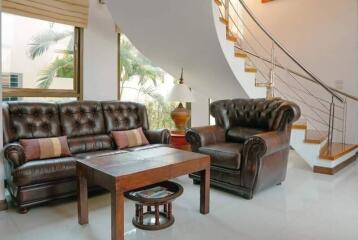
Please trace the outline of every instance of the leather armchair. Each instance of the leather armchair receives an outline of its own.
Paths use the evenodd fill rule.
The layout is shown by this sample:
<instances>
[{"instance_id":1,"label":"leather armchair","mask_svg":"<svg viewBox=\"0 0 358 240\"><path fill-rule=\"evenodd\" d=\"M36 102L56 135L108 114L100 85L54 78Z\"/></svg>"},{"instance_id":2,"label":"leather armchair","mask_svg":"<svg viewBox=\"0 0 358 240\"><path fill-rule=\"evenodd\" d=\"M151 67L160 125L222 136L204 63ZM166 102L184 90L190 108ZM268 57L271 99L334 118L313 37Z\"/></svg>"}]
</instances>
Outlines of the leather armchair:
<instances>
[{"instance_id":1,"label":"leather armchair","mask_svg":"<svg viewBox=\"0 0 358 240\"><path fill-rule=\"evenodd\" d=\"M211 103L210 110L211 115L215 117L216 125L212 126L193 128L187 129L186 134L186 139L191 145L193 151L210 155L212 160L211 167L211 185L225 189L238 194L248 199L252 198L254 193L280 183L284 181L286 175L291 129L291 124L300 117L300 109L296 104L277 98L269 100L263 99L246 100L244 99L224 100ZM196 173L190 175L196 184L200 182L200 176Z\"/></svg>"}]
</instances>

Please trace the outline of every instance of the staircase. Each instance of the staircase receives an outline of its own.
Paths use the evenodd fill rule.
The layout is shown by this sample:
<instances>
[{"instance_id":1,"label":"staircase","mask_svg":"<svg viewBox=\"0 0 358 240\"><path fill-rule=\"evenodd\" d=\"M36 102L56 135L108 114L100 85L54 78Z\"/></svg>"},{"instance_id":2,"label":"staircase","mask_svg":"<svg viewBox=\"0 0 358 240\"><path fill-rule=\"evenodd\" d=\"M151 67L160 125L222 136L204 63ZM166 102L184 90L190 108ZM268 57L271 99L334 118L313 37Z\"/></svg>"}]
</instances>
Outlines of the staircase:
<instances>
[{"instance_id":1,"label":"staircase","mask_svg":"<svg viewBox=\"0 0 358 240\"><path fill-rule=\"evenodd\" d=\"M237 61L244 61L246 73L254 75L254 87L259 91L265 89L267 98L279 97L293 101L300 105L303 117L292 126L291 145L316 173L329 174L334 174L357 159L358 144L346 144L346 123L348 106L358 102L358 98L328 86L300 62L269 33L250 10L243 0L213 0L218 8L218 19L225 27L226 40L232 44L234 55Z\"/></svg>"}]
</instances>

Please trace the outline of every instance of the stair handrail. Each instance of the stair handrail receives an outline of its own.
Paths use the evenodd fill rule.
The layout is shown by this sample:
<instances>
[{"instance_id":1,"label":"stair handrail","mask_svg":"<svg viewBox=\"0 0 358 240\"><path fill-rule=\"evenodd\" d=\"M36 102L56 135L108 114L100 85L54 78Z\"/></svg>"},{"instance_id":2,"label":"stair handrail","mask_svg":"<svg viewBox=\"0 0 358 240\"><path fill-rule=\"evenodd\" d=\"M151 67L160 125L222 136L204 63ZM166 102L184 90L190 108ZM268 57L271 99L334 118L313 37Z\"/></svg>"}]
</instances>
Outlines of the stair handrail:
<instances>
[{"instance_id":1,"label":"stair handrail","mask_svg":"<svg viewBox=\"0 0 358 240\"><path fill-rule=\"evenodd\" d=\"M327 85L317 77L309 70L299 61L294 57L292 53L288 50L272 36L272 35L263 25L256 17L243 0L238 0L243 8L248 13L251 18L262 31L270 38L272 42L284 52L289 58L307 74L312 78L312 80L322 87L327 91L335 98L342 103L344 102L343 98L339 96L333 91L332 91L328 85Z\"/></svg>"},{"instance_id":2,"label":"stair handrail","mask_svg":"<svg viewBox=\"0 0 358 240\"><path fill-rule=\"evenodd\" d=\"M277 63L275 66L288 71L300 77L312 82L317 83L314 79L306 76L293 70L283 66L282 65ZM236 46L234 47L239 50L254 57L264 61L268 63L271 63L271 60L268 59L252 52L244 49L242 47ZM337 89L331 86L327 85L328 88L335 92L353 100L358 102L358 97Z\"/></svg>"}]
</instances>

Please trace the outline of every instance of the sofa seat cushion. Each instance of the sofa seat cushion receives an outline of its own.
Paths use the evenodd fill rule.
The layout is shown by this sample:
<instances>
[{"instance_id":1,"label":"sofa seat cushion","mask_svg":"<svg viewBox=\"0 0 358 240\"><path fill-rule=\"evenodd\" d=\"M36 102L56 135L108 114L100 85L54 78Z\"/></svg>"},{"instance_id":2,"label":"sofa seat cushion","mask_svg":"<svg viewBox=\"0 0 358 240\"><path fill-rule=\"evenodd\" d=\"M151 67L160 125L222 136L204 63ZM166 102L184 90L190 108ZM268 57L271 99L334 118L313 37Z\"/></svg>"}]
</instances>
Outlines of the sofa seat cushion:
<instances>
[{"instance_id":1,"label":"sofa seat cushion","mask_svg":"<svg viewBox=\"0 0 358 240\"><path fill-rule=\"evenodd\" d=\"M247 139L254 135L264 132L263 130L253 128L241 127L232 127L234 128L230 128L227 132L227 141L232 142L240 143L244 143Z\"/></svg>"},{"instance_id":2,"label":"sofa seat cushion","mask_svg":"<svg viewBox=\"0 0 358 240\"><path fill-rule=\"evenodd\" d=\"M169 145L165 144L150 144L148 145L133 147L125 149L124 150L132 152L137 151L149 149L153 148L162 147L169 147Z\"/></svg>"},{"instance_id":3,"label":"sofa seat cushion","mask_svg":"<svg viewBox=\"0 0 358 240\"><path fill-rule=\"evenodd\" d=\"M221 143L219 144L215 144L202 147L198 148L198 152L203 154L210 155L211 157L211 165L231 169L238 170L240 169L241 159L241 154L243 146L243 144L237 143Z\"/></svg>"},{"instance_id":4,"label":"sofa seat cushion","mask_svg":"<svg viewBox=\"0 0 358 240\"><path fill-rule=\"evenodd\" d=\"M59 158L43 160L31 161L24 164L19 167L12 172L13 180L16 186L23 186L57 180L76 176L76 159L72 157L68 157L64 158Z\"/></svg>"},{"instance_id":5,"label":"sofa seat cushion","mask_svg":"<svg viewBox=\"0 0 358 240\"><path fill-rule=\"evenodd\" d=\"M76 153L75 157L83 159L87 159L95 157L99 157L111 155L125 153L128 151L122 150L106 150L104 151L99 151L89 152L77 154Z\"/></svg>"}]
</instances>

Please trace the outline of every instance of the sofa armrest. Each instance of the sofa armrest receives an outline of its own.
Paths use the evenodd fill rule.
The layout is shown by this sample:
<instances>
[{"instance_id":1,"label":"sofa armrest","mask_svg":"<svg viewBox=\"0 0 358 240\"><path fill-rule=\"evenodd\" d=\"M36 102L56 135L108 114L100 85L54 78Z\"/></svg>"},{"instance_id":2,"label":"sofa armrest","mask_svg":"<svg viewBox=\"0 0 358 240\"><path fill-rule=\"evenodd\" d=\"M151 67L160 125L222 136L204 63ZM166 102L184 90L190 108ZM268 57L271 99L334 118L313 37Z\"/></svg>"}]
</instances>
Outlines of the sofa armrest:
<instances>
[{"instance_id":1,"label":"sofa armrest","mask_svg":"<svg viewBox=\"0 0 358 240\"><path fill-rule=\"evenodd\" d=\"M254 190L252 191L257 191L271 185L277 184L283 181L286 175L287 161L290 141L289 140L290 134L286 131L272 131L268 132L262 133L253 136L246 140L243 147L242 172L241 179L244 186Z\"/></svg>"},{"instance_id":2,"label":"sofa armrest","mask_svg":"<svg viewBox=\"0 0 358 240\"><path fill-rule=\"evenodd\" d=\"M186 139L191 145L194 152L198 151L198 148L209 145L219 143L225 142L225 131L223 128L216 126L206 126L204 127L200 127L190 128L186 130Z\"/></svg>"},{"instance_id":3,"label":"sofa armrest","mask_svg":"<svg viewBox=\"0 0 358 240\"><path fill-rule=\"evenodd\" d=\"M152 144L169 144L170 140L170 131L167 129L158 129L156 130L146 130L145 133L146 137L147 137L149 142Z\"/></svg>"},{"instance_id":4,"label":"sofa armrest","mask_svg":"<svg viewBox=\"0 0 358 240\"><path fill-rule=\"evenodd\" d=\"M24 150L22 146L18 143L11 143L4 146L3 151L5 160L9 161L15 166L13 167L17 167L23 164L23 162L24 164L26 159Z\"/></svg>"}]
</instances>

